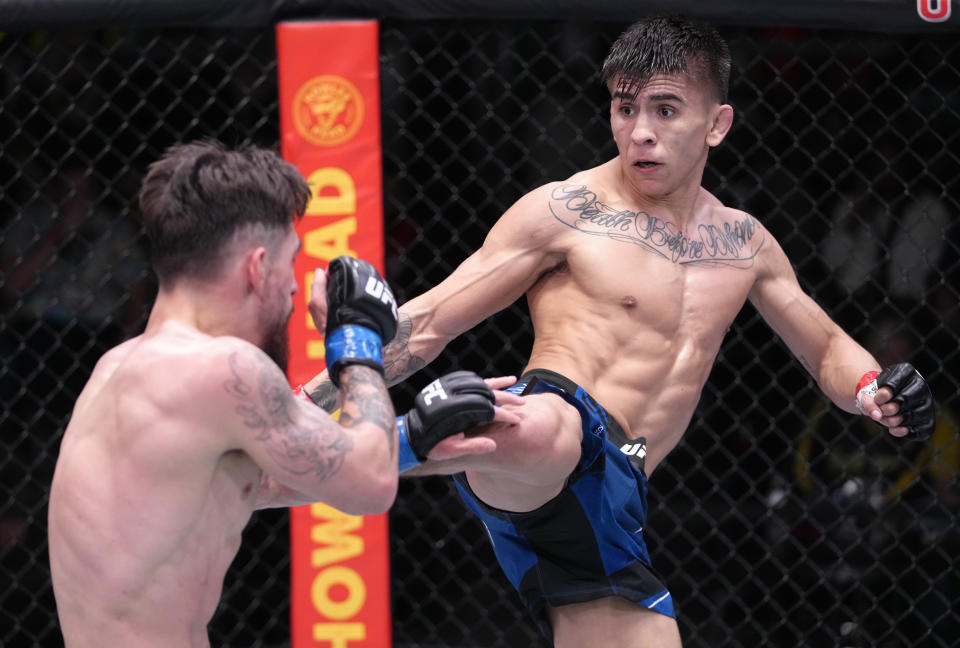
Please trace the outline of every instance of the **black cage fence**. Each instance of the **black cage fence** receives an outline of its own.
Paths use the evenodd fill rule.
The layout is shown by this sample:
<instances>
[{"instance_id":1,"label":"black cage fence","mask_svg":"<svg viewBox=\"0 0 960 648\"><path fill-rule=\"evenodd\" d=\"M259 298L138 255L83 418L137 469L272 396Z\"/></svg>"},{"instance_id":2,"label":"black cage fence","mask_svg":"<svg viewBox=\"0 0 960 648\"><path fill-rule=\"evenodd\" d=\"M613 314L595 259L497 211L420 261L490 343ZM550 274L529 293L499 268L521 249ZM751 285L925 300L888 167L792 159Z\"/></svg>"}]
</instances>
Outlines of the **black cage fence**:
<instances>
[{"instance_id":1,"label":"black cage fence","mask_svg":"<svg viewBox=\"0 0 960 648\"><path fill-rule=\"evenodd\" d=\"M937 398L938 426L929 442L900 441L825 402L805 372L748 306L731 328L685 440L651 478L650 554L675 596L685 646L959 646L958 591L960 424L957 419L960 324L960 186L960 45L954 33L886 35L845 30L724 25L735 62L730 99L737 113L734 129L711 157L703 184L723 200L757 216L781 242L803 285L825 309L884 363L910 360L928 377ZM0 492L0 646L61 646L46 557L46 498L58 445L75 399L100 353L142 329L155 289L134 204L138 183L148 164L170 144L202 137L275 146L278 140L276 66L272 28L148 28L31 29L3 34L0 44L0 257L2 444ZM385 19L380 26L387 276L402 301L436 284L477 246L497 217L525 191L609 159L614 153L598 66L624 22ZM393 630L396 646L544 646L494 560L481 525L468 514L445 477L405 480L391 516ZM226 581L223 600L209 631L214 646L280 646L288 643L288 529L285 511L256 513ZM401 409L427 380L458 367L493 375L520 371L533 339L523 300L460 338L432 365L393 392Z\"/></svg>"}]
</instances>

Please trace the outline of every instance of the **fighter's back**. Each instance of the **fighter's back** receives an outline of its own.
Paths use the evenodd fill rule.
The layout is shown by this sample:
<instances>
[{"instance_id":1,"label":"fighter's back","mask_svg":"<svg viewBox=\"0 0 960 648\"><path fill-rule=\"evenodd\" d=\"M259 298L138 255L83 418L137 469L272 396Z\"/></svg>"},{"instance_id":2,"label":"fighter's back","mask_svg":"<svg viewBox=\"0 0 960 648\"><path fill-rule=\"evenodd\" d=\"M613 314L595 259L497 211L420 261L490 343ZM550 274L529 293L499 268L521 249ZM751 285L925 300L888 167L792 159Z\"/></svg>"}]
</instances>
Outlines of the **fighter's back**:
<instances>
[{"instance_id":1,"label":"fighter's back","mask_svg":"<svg viewBox=\"0 0 960 648\"><path fill-rule=\"evenodd\" d=\"M245 454L230 448L228 436L208 424L218 405L204 402L203 375L214 339L169 323L157 334L135 338L108 352L98 363L79 399L64 437L51 490L49 539L51 567L61 623L70 648L109 645L140 646L207 646L206 625L219 599L223 575L239 547L241 531L252 513L260 472Z\"/></svg>"}]
</instances>

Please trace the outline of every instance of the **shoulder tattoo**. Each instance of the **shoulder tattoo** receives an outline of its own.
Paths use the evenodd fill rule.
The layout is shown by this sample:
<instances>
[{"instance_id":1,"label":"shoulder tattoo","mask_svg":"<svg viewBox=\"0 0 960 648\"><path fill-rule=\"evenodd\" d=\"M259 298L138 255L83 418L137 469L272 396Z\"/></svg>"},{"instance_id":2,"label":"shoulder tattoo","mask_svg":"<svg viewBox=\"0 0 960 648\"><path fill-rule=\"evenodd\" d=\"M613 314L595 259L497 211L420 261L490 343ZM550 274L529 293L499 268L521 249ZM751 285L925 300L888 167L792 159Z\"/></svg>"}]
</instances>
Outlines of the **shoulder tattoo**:
<instances>
[{"instance_id":1,"label":"shoulder tattoo","mask_svg":"<svg viewBox=\"0 0 960 648\"><path fill-rule=\"evenodd\" d=\"M764 230L753 217L745 214L742 219L731 219L723 223L698 226L695 235L684 234L675 224L647 213L615 209L597 200L597 194L582 185L561 185L552 190L549 208L554 218L565 225L585 234L604 237L638 246L676 264L713 264L744 268L752 267L755 259L764 244L765 237Z\"/></svg>"}]
</instances>

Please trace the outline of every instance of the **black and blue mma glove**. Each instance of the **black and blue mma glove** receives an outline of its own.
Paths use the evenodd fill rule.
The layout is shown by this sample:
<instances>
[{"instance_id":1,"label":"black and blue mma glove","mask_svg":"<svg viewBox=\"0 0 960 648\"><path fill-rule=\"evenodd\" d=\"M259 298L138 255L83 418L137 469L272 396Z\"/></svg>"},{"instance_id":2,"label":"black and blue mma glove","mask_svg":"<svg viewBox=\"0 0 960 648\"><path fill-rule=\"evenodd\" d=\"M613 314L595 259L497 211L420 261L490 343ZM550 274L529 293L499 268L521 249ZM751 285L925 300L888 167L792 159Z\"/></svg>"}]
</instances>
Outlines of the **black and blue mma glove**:
<instances>
[{"instance_id":1,"label":"black and blue mma glove","mask_svg":"<svg viewBox=\"0 0 960 648\"><path fill-rule=\"evenodd\" d=\"M388 285L375 268L367 262L348 256L341 256L332 260L328 269L327 301L328 305L325 339L326 360L330 381L339 388L339 374L344 367L353 364L360 364L374 368L383 375L382 346L392 340L396 333L398 316L396 300Z\"/></svg>"},{"instance_id":2,"label":"black and blue mma glove","mask_svg":"<svg viewBox=\"0 0 960 648\"><path fill-rule=\"evenodd\" d=\"M481 377L471 371L456 371L438 378L422 389L415 398L413 409L397 418L399 434L399 472L411 469L425 460L431 449L444 439L465 431L478 424L491 421L494 417L494 394Z\"/></svg>"}]
</instances>

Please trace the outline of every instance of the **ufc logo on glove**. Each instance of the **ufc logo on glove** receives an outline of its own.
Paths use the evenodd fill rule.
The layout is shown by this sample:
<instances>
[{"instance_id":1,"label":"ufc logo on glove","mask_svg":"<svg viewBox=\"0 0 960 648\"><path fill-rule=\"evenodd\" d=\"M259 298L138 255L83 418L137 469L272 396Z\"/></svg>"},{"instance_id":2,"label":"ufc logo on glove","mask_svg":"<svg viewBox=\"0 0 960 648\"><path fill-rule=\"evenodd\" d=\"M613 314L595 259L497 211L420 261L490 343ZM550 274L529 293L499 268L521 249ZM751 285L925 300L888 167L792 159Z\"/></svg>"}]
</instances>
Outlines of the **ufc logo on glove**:
<instances>
[{"instance_id":1,"label":"ufc logo on glove","mask_svg":"<svg viewBox=\"0 0 960 648\"><path fill-rule=\"evenodd\" d=\"M384 282L370 275L365 286L365 292L371 296L379 300L385 304L390 306L395 314L397 309L396 303L391 291L387 288Z\"/></svg>"},{"instance_id":2,"label":"ufc logo on glove","mask_svg":"<svg viewBox=\"0 0 960 648\"><path fill-rule=\"evenodd\" d=\"M447 400L447 395L442 386L439 379L437 379L425 387L421 392L426 406L430 406L435 398L439 398L441 400Z\"/></svg>"}]
</instances>

